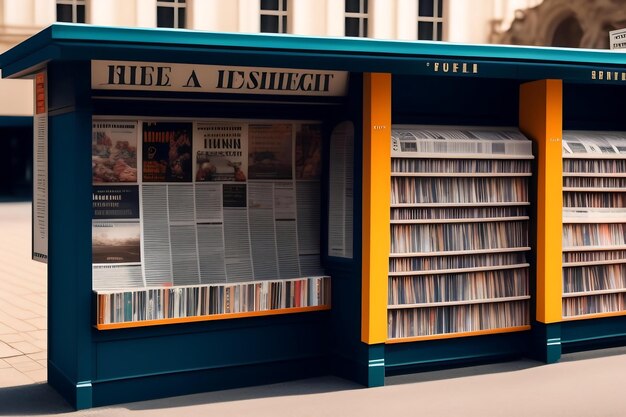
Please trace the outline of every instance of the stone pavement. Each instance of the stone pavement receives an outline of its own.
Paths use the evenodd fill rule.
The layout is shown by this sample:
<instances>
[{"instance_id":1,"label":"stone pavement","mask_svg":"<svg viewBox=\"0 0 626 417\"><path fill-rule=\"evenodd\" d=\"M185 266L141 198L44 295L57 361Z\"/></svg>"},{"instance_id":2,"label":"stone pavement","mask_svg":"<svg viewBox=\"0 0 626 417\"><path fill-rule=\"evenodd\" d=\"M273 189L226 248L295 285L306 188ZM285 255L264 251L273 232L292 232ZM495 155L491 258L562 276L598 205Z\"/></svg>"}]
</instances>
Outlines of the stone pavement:
<instances>
[{"instance_id":1,"label":"stone pavement","mask_svg":"<svg viewBox=\"0 0 626 417\"><path fill-rule=\"evenodd\" d=\"M1 202L0 207L0 388L46 381L47 313L46 269L45 265L31 260L31 203Z\"/></svg>"}]
</instances>

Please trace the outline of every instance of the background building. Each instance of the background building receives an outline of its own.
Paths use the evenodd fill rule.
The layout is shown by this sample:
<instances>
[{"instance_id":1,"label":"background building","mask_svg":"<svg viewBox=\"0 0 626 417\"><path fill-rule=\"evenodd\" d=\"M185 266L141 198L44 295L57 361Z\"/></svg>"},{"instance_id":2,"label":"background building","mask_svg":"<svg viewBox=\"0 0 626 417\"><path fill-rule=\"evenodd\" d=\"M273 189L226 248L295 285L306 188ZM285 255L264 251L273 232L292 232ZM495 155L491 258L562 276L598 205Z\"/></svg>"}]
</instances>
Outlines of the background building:
<instances>
[{"instance_id":1,"label":"background building","mask_svg":"<svg viewBox=\"0 0 626 417\"><path fill-rule=\"evenodd\" d=\"M608 31L626 26L626 0L327 0L0 0L0 54L53 22L70 22L109 26L154 27L252 33L264 32L321 36L353 36L383 39L446 41L468 43L498 43L599 48L608 48ZM0 196L29 194L31 180L32 126L32 87L30 81L0 79Z\"/></svg>"}]
</instances>

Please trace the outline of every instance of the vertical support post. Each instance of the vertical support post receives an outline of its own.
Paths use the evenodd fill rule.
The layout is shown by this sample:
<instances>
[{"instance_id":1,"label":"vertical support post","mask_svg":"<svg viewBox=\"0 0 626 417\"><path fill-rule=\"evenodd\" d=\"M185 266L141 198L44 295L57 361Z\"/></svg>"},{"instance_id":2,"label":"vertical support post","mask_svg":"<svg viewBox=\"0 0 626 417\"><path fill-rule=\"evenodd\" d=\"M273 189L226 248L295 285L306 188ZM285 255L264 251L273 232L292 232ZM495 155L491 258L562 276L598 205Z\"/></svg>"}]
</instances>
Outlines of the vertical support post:
<instances>
[{"instance_id":1,"label":"vertical support post","mask_svg":"<svg viewBox=\"0 0 626 417\"><path fill-rule=\"evenodd\" d=\"M364 75L363 122L363 172L362 261L362 317L361 340L367 344L385 343L387 337L388 258L390 250L390 184L391 162L390 154L391 140L391 74L368 73Z\"/></svg>"},{"instance_id":2,"label":"vertical support post","mask_svg":"<svg viewBox=\"0 0 626 417\"><path fill-rule=\"evenodd\" d=\"M362 223L362 266L361 341L369 345L384 343L387 338L388 259L390 248L390 184L391 162L390 156L391 136L391 74L365 73L364 78L363 121L363 187L362 202L363 206ZM379 359L370 360L370 365L380 367L384 373L384 357L382 364Z\"/></svg>"},{"instance_id":3,"label":"vertical support post","mask_svg":"<svg viewBox=\"0 0 626 417\"><path fill-rule=\"evenodd\" d=\"M533 354L548 363L558 361L561 353L560 322L562 318L562 80L540 80L523 84L520 90L519 122L521 131L533 140L537 152L536 243L536 322L533 328Z\"/></svg>"},{"instance_id":4,"label":"vertical support post","mask_svg":"<svg viewBox=\"0 0 626 417\"><path fill-rule=\"evenodd\" d=\"M92 300L91 202L91 132L92 118L89 62L69 62L52 62L48 67L49 91L49 247L48 270L48 381L76 409L92 408L93 350L92 330L94 312Z\"/></svg>"}]
</instances>

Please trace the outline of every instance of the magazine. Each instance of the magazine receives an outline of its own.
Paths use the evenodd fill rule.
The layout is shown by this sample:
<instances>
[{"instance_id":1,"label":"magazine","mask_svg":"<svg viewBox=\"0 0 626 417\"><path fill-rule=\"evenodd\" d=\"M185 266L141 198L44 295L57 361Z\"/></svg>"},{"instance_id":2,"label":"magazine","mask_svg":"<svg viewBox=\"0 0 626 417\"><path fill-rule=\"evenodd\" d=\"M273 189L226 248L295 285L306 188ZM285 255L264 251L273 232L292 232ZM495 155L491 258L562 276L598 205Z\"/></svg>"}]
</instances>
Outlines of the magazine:
<instances>
[{"instance_id":1,"label":"magazine","mask_svg":"<svg viewBox=\"0 0 626 417\"><path fill-rule=\"evenodd\" d=\"M92 142L92 173L93 183L137 182L137 123L120 121L100 121L93 123Z\"/></svg>"},{"instance_id":2,"label":"magazine","mask_svg":"<svg viewBox=\"0 0 626 417\"><path fill-rule=\"evenodd\" d=\"M143 182L190 182L192 178L192 123L173 123L158 122L154 123L143 123Z\"/></svg>"}]
</instances>

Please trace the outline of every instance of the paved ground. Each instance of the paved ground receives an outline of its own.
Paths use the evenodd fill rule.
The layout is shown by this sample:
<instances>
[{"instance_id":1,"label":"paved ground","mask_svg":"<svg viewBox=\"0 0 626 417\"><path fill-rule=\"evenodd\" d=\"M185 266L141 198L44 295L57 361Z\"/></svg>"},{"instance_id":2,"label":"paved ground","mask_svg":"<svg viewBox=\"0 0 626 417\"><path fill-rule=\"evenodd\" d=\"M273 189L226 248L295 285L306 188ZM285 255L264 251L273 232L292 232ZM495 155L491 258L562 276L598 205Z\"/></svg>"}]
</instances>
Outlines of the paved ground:
<instances>
[{"instance_id":1,"label":"paved ground","mask_svg":"<svg viewBox=\"0 0 626 417\"><path fill-rule=\"evenodd\" d=\"M355 416L362 417L392 415L510 417L542 416L559 417L626 417L626 348L617 348L565 356L560 363L547 366L528 360L387 378L386 387L366 389L342 379L330 377L127 404L72 413L70 407L45 383L46 349L46 293L45 266L30 260L30 204L0 203L0 416L70 415L75 416L126 416L139 414L149 416L192 416L316 417Z\"/></svg>"},{"instance_id":2,"label":"paved ground","mask_svg":"<svg viewBox=\"0 0 626 417\"><path fill-rule=\"evenodd\" d=\"M45 265L30 260L31 246L30 203L0 203L0 387L5 387L46 381L46 270Z\"/></svg>"}]
</instances>

